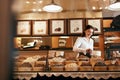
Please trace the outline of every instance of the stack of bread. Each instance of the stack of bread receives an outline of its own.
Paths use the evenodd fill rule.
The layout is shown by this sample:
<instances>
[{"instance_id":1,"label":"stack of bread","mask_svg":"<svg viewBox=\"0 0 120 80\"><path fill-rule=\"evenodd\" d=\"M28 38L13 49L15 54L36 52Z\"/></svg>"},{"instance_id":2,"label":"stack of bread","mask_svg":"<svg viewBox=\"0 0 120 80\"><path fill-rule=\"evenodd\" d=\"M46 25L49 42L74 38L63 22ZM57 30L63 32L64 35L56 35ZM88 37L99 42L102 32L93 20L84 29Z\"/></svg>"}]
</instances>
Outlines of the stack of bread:
<instances>
[{"instance_id":1,"label":"stack of bread","mask_svg":"<svg viewBox=\"0 0 120 80\"><path fill-rule=\"evenodd\" d=\"M79 69L81 71L92 71L93 70L92 66L90 62L90 58L86 56L82 55L78 55L80 56L77 58Z\"/></svg>"},{"instance_id":2,"label":"stack of bread","mask_svg":"<svg viewBox=\"0 0 120 80\"><path fill-rule=\"evenodd\" d=\"M45 71L46 61L46 56L42 55L44 56L38 57L40 58L36 60L38 61L35 61L33 68L33 71Z\"/></svg>"},{"instance_id":3,"label":"stack of bread","mask_svg":"<svg viewBox=\"0 0 120 80\"><path fill-rule=\"evenodd\" d=\"M16 67L18 71L31 71L35 70L36 65L38 68L38 65L43 64L45 64L46 61L45 56L36 55L34 56L24 56L20 57L19 55L19 59L18 57L15 63L16 64L18 64L14 66ZM39 60L42 60L42 62L39 62ZM44 60L43 61L43 59L44 59ZM41 64L38 64L39 63ZM37 68L37 70L38 70L38 69Z\"/></svg>"},{"instance_id":4,"label":"stack of bread","mask_svg":"<svg viewBox=\"0 0 120 80\"><path fill-rule=\"evenodd\" d=\"M33 68L33 71L44 71L45 69L45 64L41 63L38 63L36 62Z\"/></svg>"},{"instance_id":5,"label":"stack of bread","mask_svg":"<svg viewBox=\"0 0 120 80\"><path fill-rule=\"evenodd\" d=\"M48 58L49 70L54 71L64 71L64 64L65 60L64 55L64 51L53 51L55 50L51 51L53 50L49 51Z\"/></svg>"},{"instance_id":6,"label":"stack of bread","mask_svg":"<svg viewBox=\"0 0 120 80\"><path fill-rule=\"evenodd\" d=\"M64 66L65 58L59 57L56 57L52 58L50 61L49 59L50 67L51 71L64 71Z\"/></svg>"},{"instance_id":7,"label":"stack of bread","mask_svg":"<svg viewBox=\"0 0 120 80\"><path fill-rule=\"evenodd\" d=\"M63 71L64 69L64 64L65 58L59 57L55 57L53 58L48 60L49 62L49 67L51 71Z\"/></svg>"},{"instance_id":8,"label":"stack of bread","mask_svg":"<svg viewBox=\"0 0 120 80\"><path fill-rule=\"evenodd\" d=\"M88 56L81 55L76 59L77 61L79 66L83 65L81 64L85 64L89 63L90 59L91 58L86 57Z\"/></svg>"},{"instance_id":9,"label":"stack of bread","mask_svg":"<svg viewBox=\"0 0 120 80\"><path fill-rule=\"evenodd\" d=\"M31 64L29 62L25 62L23 63L18 67L18 71L32 71L32 69L33 69Z\"/></svg>"},{"instance_id":10,"label":"stack of bread","mask_svg":"<svg viewBox=\"0 0 120 80\"><path fill-rule=\"evenodd\" d=\"M78 65L75 63L69 63L65 65L65 71L78 71Z\"/></svg>"},{"instance_id":11,"label":"stack of bread","mask_svg":"<svg viewBox=\"0 0 120 80\"><path fill-rule=\"evenodd\" d=\"M65 63L66 67L68 65L69 67L72 63L72 65L75 64L76 65L77 64L76 55L78 54L74 53L68 52L70 53L66 53L65 56L66 60Z\"/></svg>"},{"instance_id":12,"label":"stack of bread","mask_svg":"<svg viewBox=\"0 0 120 80\"><path fill-rule=\"evenodd\" d=\"M18 69L23 62L27 57L23 56L18 56L16 57L15 58L14 67L14 71L18 71Z\"/></svg>"}]
</instances>

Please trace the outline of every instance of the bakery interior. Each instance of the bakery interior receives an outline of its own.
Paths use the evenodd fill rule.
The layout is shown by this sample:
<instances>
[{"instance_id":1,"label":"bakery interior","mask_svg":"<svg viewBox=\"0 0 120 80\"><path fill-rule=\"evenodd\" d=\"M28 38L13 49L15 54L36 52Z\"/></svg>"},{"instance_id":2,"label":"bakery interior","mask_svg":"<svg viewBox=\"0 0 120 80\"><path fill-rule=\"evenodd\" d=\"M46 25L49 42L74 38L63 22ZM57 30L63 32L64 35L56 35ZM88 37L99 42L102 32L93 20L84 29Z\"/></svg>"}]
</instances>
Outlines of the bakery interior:
<instances>
[{"instance_id":1,"label":"bakery interior","mask_svg":"<svg viewBox=\"0 0 120 80\"><path fill-rule=\"evenodd\" d=\"M36 77L37 73L40 76L53 77L53 75L58 77L62 75L62 77L69 77L69 76L75 79L79 77L81 79L94 79L107 79L105 78L109 79L110 77L119 79L120 75L120 5L119 8L115 10L111 9L109 9L109 5L114 3L118 1L120 4L120 0L14 0L12 5L12 9L15 14L16 18L16 26L13 26L14 30L15 28L13 41L14 47L14 66L13 71L14 75L14 79L25 79L29 80ZM94 49L93 54L91 58L89 58L85 56L81 56L77 58L76 57L78 53L73 52L72 48L77 37L81 36L82 32L84 28L87 24L91 24L97 28L97 30L92 37L94 40ZM54 3L62 7L63 8L58 11L48 12L44 10L44 6ZM57 29L54 32L53 29Z\"/></svg>"}]
</instances>

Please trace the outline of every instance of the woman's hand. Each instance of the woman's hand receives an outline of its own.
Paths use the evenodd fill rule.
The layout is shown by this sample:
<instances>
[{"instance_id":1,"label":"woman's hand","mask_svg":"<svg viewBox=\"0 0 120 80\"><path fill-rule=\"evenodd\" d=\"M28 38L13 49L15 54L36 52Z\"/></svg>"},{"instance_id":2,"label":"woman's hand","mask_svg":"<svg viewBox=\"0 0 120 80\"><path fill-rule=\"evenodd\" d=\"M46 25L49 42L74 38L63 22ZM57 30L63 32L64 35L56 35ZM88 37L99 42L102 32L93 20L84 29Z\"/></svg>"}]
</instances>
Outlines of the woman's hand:
<instances>
[{"instance_id":1,"label":"woman's hand","mask_svg":"<svg viewBox=\"0 0 120 80\"><path fill-rule=\"evenodd\" d=\"M90 53L91 55L92 51L91 49L90 49L86 49L86 53Z\"/></svg>"},{"instance_id":2,"label":"woman's hand","mask_svg":"<svg viewBox=\"0 0 120 80\"><path fill-rule=\"evenodd\" d=\"M91 49L87 49L86 52L86 56L90 58L91 58L92 50Z\"/></svg>"}]
</instances>

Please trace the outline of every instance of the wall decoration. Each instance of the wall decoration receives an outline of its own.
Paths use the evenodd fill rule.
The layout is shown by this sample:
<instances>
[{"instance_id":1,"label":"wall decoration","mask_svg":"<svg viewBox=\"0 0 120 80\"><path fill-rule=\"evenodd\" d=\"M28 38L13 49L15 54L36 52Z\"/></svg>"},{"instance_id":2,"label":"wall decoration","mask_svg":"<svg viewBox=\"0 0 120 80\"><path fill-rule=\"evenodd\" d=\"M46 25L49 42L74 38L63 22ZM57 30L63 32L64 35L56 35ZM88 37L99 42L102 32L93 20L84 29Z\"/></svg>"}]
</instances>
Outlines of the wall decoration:
<instances>
[{"instance_id":1,"label":"wall decoration","mask_svg":"<svg viewBox=\"0 0 120 80\"><path fill-rule=\"evenodd\" d=\"M59 44L58 42L59 46L58 44L59 48L64 47L65 49L66 45L66 38L59 38L59 42L58 40Z\"/></svg>"},{"instance_id":2,"label":"wall decoration","mask_svg":"<svg viewBox=\"0 0 120 80\"><path fill-rule=\"evenodd\" d=\"M65 35L66 33L66 20L62 19L58 19L58 20L53 19L51 20L50 21L50 35Z\"/></svg>"},{"instance_id":3,"label":"wall decoration","mask_svg":"<svg viewBox=\"0 0 120 80\"><path fill-rule=\"evenodd\" d=\"M68 20L69 22L69 29L68 34L79 34L83 32L83 28L84 24L83 26L84 22L83 19L70 19Z\"/></svg>"},{"instance_id":4,"label":"wall decoration","mask_svg":"<svg viewBox=\"0 0 120 80\"><path fill-rule=\"evenodd\" d=\"M31 22L29 21L18 21L17 24L17 35L31 35Z\"/></svg>"},{"instance_id":5,"label":"wall decoration","mask_svg":"<svg viewBox=\"0 0 120 80\"><path fill-rule=\"evenodd\" d=\"M94 33L97 34L101 34L102 32L102 19L96 18L95 19L91 18L92 19L86 19L86 25L91 25L96 28Z\"/></svg>"},{"instance_id":6,"label":"wall decoration","mask_svg":"<svg viewBox=\"0 0 120 80\"><path fill-rule=\"evenodd\" d=\"M33 30L32 28L33 32L32 30L32 35L36 36L35 35L45 36L43 35L48 35L48 21L46 20L42 20L40 21L33 21Z\"/></svg>"}]
</instances>

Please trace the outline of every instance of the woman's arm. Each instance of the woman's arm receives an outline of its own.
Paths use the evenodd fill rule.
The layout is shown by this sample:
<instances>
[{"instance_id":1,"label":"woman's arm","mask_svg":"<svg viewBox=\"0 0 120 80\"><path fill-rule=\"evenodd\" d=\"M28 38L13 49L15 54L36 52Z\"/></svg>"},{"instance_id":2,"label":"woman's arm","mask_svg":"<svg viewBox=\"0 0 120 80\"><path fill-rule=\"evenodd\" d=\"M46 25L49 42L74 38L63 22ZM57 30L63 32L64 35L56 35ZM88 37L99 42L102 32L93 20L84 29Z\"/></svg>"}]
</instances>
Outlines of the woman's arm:
<instances>
[{"instance_id":1,"label":"woman's arm","mask_svg":"<svg viewBox=\"0 0 120 80\"><path fill-rule=\"evenodd\" d=\"M77 38L77 39L73 47L73 51L76 52L84 52L82 53L86 54L86 49L84 49L80 47L82 43L81 38Z\"/></svg>"}]
</instances>

